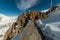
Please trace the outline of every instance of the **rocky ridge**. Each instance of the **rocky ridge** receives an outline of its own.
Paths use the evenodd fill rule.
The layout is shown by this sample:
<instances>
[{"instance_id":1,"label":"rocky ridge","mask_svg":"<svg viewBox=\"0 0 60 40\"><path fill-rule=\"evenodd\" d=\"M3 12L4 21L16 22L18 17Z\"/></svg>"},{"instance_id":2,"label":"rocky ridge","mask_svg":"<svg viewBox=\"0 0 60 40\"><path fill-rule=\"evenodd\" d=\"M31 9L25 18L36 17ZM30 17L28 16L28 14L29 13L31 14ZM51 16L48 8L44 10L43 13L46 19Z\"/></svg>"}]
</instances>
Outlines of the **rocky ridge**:
<instances>
[{"instance_id":1,"label":"rocky ridge","mask_svg":"<svg viewBox=\"0 0 60 40\"><path fill-rule=\"evenodd\" d=\"M6 32L4 36L3 40L9 40L19 33L20 31L26 27L29 21L35 22L35 20L41 19L41 20L48 17L50 12L51 11L56 10L54 9L59 8L59 6L57 6L50 8L47 12L43 13L45 12L39 12L35 10L30 11L23 13L20 15L18 17L17 21L14 23L12 25ZM24 39L20 39L18 40L22 40ZM38 34L40 35L39 32Z\"/></svg>"}]
</instances>

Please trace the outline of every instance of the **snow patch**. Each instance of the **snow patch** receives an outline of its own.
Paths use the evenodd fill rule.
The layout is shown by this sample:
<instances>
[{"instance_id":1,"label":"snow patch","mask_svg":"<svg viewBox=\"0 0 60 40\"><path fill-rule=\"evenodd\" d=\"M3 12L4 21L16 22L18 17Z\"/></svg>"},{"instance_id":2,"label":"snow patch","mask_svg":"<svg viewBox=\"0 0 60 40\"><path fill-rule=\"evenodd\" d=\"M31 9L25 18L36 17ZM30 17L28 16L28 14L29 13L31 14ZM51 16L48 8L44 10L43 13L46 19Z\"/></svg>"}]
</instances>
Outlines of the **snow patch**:
<instances>
[{"instance_id":1,"label":"snow patch","mask_svg":"<svg viewBox=\"0 0 60 40\"><path fill-rule=\"evenodd\" d=\"M38 19L36 22L39 28L40 26L41 29L43 34L48 37L52 38L54 40L60 40L60 17L59 19L60 15L60 7L59 9L57 8L51 12L49 17L45 19L39 21Z\"/></svg>"},{"instance_id":2,"label":"snow patch","mask_svg":"<svg viewBox=\"0 0 60 40\"><path fill-rule=\"evenodd\" d=\"M2 40L5 33L13 23L14 21L15 23L17 19L17 15L15 18L13 15L13 17L2 15L4 14L0 14L0 35L4 35L1 37L0 36L0 40Z\"/></svg>"}]
</instances>

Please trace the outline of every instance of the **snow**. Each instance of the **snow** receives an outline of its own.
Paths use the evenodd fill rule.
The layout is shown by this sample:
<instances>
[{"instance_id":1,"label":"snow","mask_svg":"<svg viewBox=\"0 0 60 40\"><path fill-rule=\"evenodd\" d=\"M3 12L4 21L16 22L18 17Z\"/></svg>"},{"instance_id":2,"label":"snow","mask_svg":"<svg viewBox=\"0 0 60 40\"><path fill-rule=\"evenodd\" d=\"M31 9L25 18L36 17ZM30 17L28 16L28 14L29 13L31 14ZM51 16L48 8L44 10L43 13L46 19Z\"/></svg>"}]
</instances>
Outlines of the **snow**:
<instances>
[{"instance_id":1,"label":"snow","mask_svg":"<svg viewBox=\"0 0 60 40\"><path fill-rule=\"evenodd\" d=\"M47 10L43 10L40 12L46 12L50 9L45 9Z\"/></svg>"},{"instance_id":2,"label":"snow","mask_svg":"<svg viewBox=\"0 0 60 40\"><path fill-rule=\"evenodd\" d=\"M49 17L45 19L41 20L40 19L36 21L38 27L41 28L42 31L44 35L53 39L54 40L60 40L60 17L59 19L60 15L60 8L58 9L57 7L55 10L51 12Z\"/></svg>"},{"instance_id":3,"label":"snow","mask_svg":"<svg viewBox=\"0 0 60 40\"><path fill-rule=\"evenodd\" d=\"M60 40L60 17L59 19L60 15L60 8L56 8L56 9L51 12L50 11L50 16L47 18L42 20L38 19L40 20L36 20L36 25L40 28L41 28L43 34L48 37L52 39L49 40L53 39L54 40ZM21 34L18 34L11 39L13 40L18 40L18 39ZM46 12L50 9L45 10L41 11L42 12Z\"/></svg>"},{"instance_id":4,"label":"snow","mask_svg":"<svg viewBox=\"0 0 60 40\"><path fill-rule=\"evenodd\" d=\"M9 28L12 24L14 22L16 22L17 18L17 16L12 16L12 17L1 14L0 15L0 35L4 35L1 37L0 36L0 40L2 40L5 33Z\"/></svg>"},{"instance_id":5,"label":"snow","mask_svg":"<svg viewBox=\"0 0 60 40\"><path fill-rule=\"evenodd\" d=\"M51 12L50 11L50 16L49 17L42 20L38 19L40 20L36 20L36 25L40 28L41 28L42 31L44 35L53 39L54 40L60 40L60 17L59 19L60 15L60 8L56 8L56 9ZM14 22L18 19L15 19L18 17L10 17L0 14L0 35L4 35L4 34L9 27L11 23L12 24L11 22ZM18 40L21 34L21 32L18 33L18 34L14 36L11 40ZM47 12L49 9L45 10L40 11L42 12ZM0 40L4 39L2 38L4 37L0 37ZM17 26L16 25L16 27L17 27Z\"/></svg>"}]
</instances>

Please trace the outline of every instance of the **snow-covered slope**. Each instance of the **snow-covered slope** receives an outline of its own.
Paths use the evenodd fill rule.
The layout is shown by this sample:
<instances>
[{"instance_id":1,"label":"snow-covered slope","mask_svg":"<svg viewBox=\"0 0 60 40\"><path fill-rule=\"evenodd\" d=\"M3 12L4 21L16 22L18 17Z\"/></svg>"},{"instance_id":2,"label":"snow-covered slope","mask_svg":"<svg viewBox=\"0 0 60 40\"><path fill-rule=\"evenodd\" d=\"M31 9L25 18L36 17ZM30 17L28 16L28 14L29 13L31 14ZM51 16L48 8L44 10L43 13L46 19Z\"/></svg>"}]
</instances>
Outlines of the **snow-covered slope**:
<instances>
[{"instance_id":1,"label":"snow-covered slope","mask_svg":"<svg viewBox=\"0 0 60 40\"><path fill-rule=\"evenodd\" d=\"M17 16L11 16L13 17L2 15L4 14L0 14L0 37L1 35L0 40L2 40L2 38L5 33L12 24L14 22L17 20Z\"/></svg>"},{"instance_id":2,"label":"snow-covered slope","mask_svg":"<svg viewBox=\"0 0 60 40\"><path fill-rule=\"evenodd\" d=\"M41 11L41 12L48 12L48 14L49 12L49 17L42 20L38 19L40 20L36 20L36 25L40 28L41 28L42 31L44 35L50 38L50 40L52 39L55 40L60 40L60 17L59 19L60 15L60 5L56 5L59 7L57 7L53 10L50 12L47 11L49 11L49 9ZM17 17L10 17L0 14L0 26L1 24L0 29L0 33L1 31L0 35L4 35L4 34L9 27L12 22L15 22ZM18 40L20 34L21 36L21 33L20 33L19 32L16 36L15 34L15 38L14 36L11 40ZM2 37L0 37L0 40L2 40ZM47 38L47 40L48 40L48 39Z\"/></svg>"},{"instance_id":3,"label":"snow-covered slope","mask_svg":"<svg viewBox=\"0 0 60 40\"><path fill-rule=\"evenodd\" d=\"M60 5L58 5L59 7L58 7L52 11L50 12L49 13L50 16L49 17L42 20L38 19L40 20L36 20L36 25L40 28L41 28L42 31L45 36L46 36L51 40L51 39L54 40L60 40L60 17L59 19L60 16ZM17 40L17 36L19 38L17 35L13 38L11 39L13 40ZM48 9L47 10L43 10L40 12L46 12L50 10ZM19 35L19 34L18 33L18 35ZM47 38L47 40L48 40L48 39Z\"/></svg>"},{"instance_id":4,"label":"snow-covered slope","mask_svg":"<svg viewBox=\"0 0 60 40\"><path fill-rule=\"evenodd\" d=\"M53 39L54 40L60 40L60 9L60 5L58 5L59 7L58 7L54 10L49 13L51 15L47 18L42 20L35 21L37 22L37 26L40 27L44 35L49 37Z\"/></svg>"},{"instance_id":5,"label":"snow-covered slope","mask_svg":"<svg viewBox=\"0 0 60 40\"><path fill-rule=\"evenodd\" d=\"M45 9L47 10L43 10L40 12L46 12L50 9Z\"/></svg>"}]
</instances>

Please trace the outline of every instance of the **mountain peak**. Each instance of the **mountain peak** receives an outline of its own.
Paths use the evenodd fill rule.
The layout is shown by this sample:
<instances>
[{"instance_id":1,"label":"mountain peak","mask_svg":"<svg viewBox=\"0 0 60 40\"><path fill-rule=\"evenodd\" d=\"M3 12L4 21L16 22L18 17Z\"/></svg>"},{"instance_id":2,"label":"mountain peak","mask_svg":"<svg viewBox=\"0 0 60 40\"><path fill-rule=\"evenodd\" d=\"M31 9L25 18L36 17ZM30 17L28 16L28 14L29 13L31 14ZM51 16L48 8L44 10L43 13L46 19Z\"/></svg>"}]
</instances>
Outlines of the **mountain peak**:
<instances>
[{"instance_id":1,"label":"mountain peak","mask_svg":"<svg viewBox=\"0 0 60 40\"><path fill-rule=\"evenodd\" d=\"M10 39L9 40L13 37L20 32L25 28L29 21L33 21L29 24L33 24L31 23L34 22L40 19L41 20L45 19L45 18L49 17L50 13L54 14L54 16L57 12L58 10L60 14L60 9L55 9L59 7L57 6L55 6L51 8L50 9L44 10L41 12L37 11L33 9L33 10L27 12L23 12L22 14L18 16L17 21L11 25L11 26L6 32L4 36L4 40L6 39L6 40ZM53 13L53 11L54 11L54 12ZM55 12L56 12L56 13L55 14ZM48 16L48 14L49 14L49 15ZM42 22L42 24L43 24L43 23ZM26 30L27 30L27 29L26 28ZM8 36L8 34L9 34L9 35Z\"/></svg>"}]
</instances>

